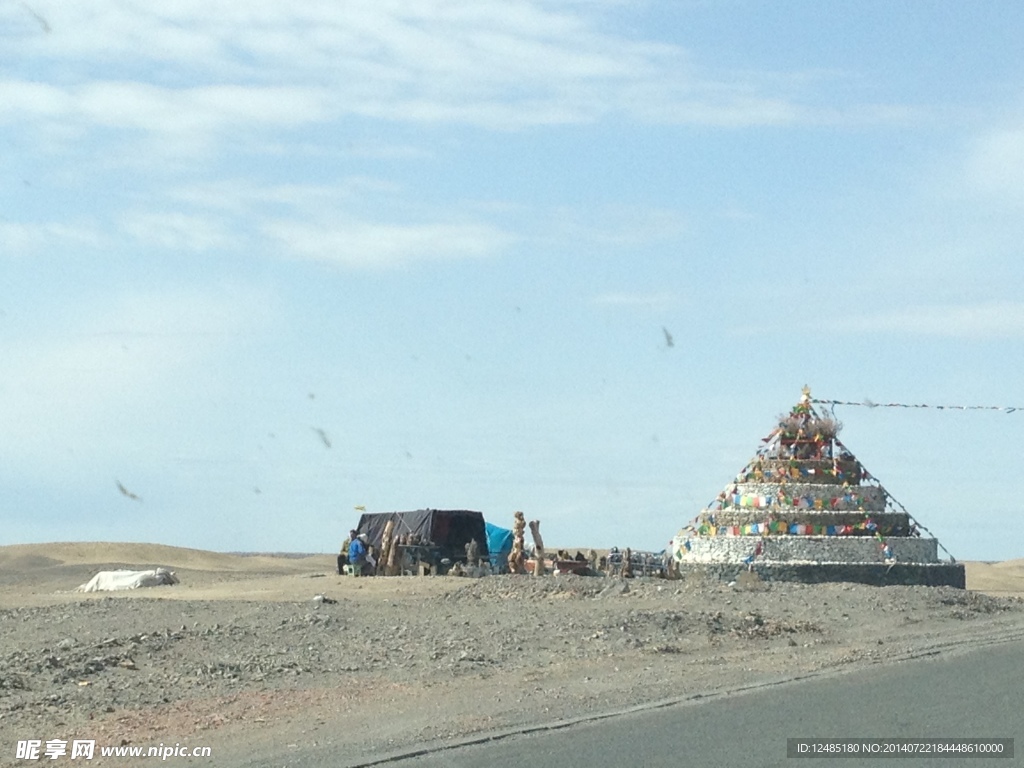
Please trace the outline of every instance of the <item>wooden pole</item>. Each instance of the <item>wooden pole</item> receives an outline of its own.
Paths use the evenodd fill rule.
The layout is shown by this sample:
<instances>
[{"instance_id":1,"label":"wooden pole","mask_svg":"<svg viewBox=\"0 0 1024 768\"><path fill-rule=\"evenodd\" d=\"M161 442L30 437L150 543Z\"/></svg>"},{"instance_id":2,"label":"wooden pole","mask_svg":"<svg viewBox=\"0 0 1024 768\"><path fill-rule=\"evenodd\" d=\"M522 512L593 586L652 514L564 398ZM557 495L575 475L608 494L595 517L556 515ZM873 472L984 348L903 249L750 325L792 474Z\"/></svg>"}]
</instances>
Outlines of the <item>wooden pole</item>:
<instances>
[{"instance_id":1,"label":"wooden pole","mask_svg":"<svg viewBox=\"0 0 1024 768\"><path fill-rule=\"evenodd\" d=\"M545 575L545 559L543 542L539 530L540 521L534 520L529 523L531 533L535 546L535 564L533 574L535 576L541 576Z\"/></svg>"},{"instance_id":2,"label":"wooden pole","mask_svg":"<svg viewBox=\"0 0 1024 768\"><path fill-rule=\"evenodd\" d=\"M513 535L513 546L508 558L509 572L515 574L520 574L525 573L524 552L524 533L526 525L524 514L520 511L514 512L514 520L512 529Z\"/></svg>"},{"instance_id":3,"label":"wooden pole","mask_svg":"<svg viewBox=\"0 0 1024 768\"><path fill-rule=\"evenodd\" d=\"M393 533L394 529L394 520L388 520L382 534L382 542L379 562L381 572L386 576L391 576L395 575L395 556L397 547Z\"/></svg>"}]
</instances>

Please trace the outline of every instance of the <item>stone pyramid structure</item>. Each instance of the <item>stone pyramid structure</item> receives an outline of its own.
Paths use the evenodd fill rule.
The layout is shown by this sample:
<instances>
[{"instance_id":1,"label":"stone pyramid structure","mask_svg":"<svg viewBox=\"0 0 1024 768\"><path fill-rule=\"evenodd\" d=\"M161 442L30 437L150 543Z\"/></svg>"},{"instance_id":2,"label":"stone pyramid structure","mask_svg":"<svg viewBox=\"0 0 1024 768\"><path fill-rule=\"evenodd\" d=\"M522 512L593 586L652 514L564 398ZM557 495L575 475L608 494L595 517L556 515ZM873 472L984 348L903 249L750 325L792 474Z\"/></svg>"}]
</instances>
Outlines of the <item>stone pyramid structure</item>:
<instances>
[{"instance_id":1,"label":"stone pyramid structure","mask_svg":"<svg viewBox=\"0 0 1024 768\"><path fill-rule=\"evenodd\" d=\"M916 584L965 588L964 566L952 559L939 560L939 543L902 507L837 438L842 425L831 416L817 413L807 387L798 403L780 419L752 460L699 516L672 540L674 565L683 573L695 571L731 580L744 571L755 571L762 579L813 582L844 581L874 584Z\"/></svg>"}]
</instances>

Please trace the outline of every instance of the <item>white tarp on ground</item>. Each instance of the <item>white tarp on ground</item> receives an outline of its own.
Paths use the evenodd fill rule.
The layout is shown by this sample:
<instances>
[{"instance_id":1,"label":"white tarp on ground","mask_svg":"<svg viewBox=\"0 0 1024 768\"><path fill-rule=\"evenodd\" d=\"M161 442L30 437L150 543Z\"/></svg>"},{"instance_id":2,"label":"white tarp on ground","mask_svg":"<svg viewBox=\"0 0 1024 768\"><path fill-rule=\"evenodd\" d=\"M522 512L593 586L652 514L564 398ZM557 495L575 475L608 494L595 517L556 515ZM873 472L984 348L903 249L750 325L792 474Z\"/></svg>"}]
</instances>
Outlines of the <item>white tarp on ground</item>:
<instances>
[{"instance_id":1,"label":"white tarp on ground","mask_svg":"<svg viewBox=\"0 0 1024 768\"><path fill-rule=\"evenodd\" d=\"M180 582L172 571L162 568L157 568L153 570L135 571L128 570L102 571L96 574L89 582L78 587L76 591L81 592L111 591L175 584Z\"/></svg>"}]
</instances>

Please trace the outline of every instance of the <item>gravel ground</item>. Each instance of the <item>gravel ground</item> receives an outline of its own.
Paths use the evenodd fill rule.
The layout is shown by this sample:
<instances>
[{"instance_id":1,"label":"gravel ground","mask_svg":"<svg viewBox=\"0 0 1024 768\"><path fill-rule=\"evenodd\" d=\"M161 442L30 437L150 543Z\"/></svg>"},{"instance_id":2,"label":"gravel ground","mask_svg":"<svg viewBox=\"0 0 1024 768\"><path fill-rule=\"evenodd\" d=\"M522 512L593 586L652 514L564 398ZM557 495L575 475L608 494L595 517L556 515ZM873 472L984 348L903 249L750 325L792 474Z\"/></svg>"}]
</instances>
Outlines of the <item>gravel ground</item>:
<instances>
[{"instance_id":1,"label":"gravel ground","mask_svg":"<svg viewBox=\"0 0 1024 768\"><path fill-rule=\"evenodd\" d=\"M706 696L813 674L828 673L1024 636L1024 601L946 588L700 582L565 576L354 580L330 574L275 576L286 587L276 600L233 599L230 592L247 580L211 575L218 599L194 598L179 585L108 597L64 594L47 603L0 609L0 733L1 765L21 738L88 738L106 745L175 743L214 746L217 765L286 764L290 749L335 749L351 764L432 742L461 738L469 734L579 717L666 699Z\"/></svg>"}]
</instances>

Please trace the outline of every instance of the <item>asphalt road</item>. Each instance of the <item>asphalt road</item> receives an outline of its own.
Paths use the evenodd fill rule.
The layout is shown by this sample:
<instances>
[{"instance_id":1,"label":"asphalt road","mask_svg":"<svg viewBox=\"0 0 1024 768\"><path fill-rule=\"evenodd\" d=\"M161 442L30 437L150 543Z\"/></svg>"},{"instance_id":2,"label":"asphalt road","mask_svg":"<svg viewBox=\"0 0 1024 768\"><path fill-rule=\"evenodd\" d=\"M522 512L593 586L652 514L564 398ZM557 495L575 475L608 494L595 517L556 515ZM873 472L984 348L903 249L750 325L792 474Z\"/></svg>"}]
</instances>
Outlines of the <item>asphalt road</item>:
<instances>
[{"instance_id":1,"label":"asphalt road","mask_svg":"<svg viewBox=\"0 0 1024 768\"><path fill-rule=\"evenodd\" d=\"M1017 642L944 657L924 659L847 674L789 684L703 702L649 710L552 731L512 737L384 763L390 768L517 768L542 765L546 768L661 767L681 768L783 766L798 768L876 766L880 765L943 766L968 765L993 768L1024 765L1024 643ZM1015 738L1016 757L997 759L938 757L893 759L875 758L787 758L788 737L868 737ZM345 765L344 760L323 755L314 764L326 768Z\"/></svg>"}]
</instances>

